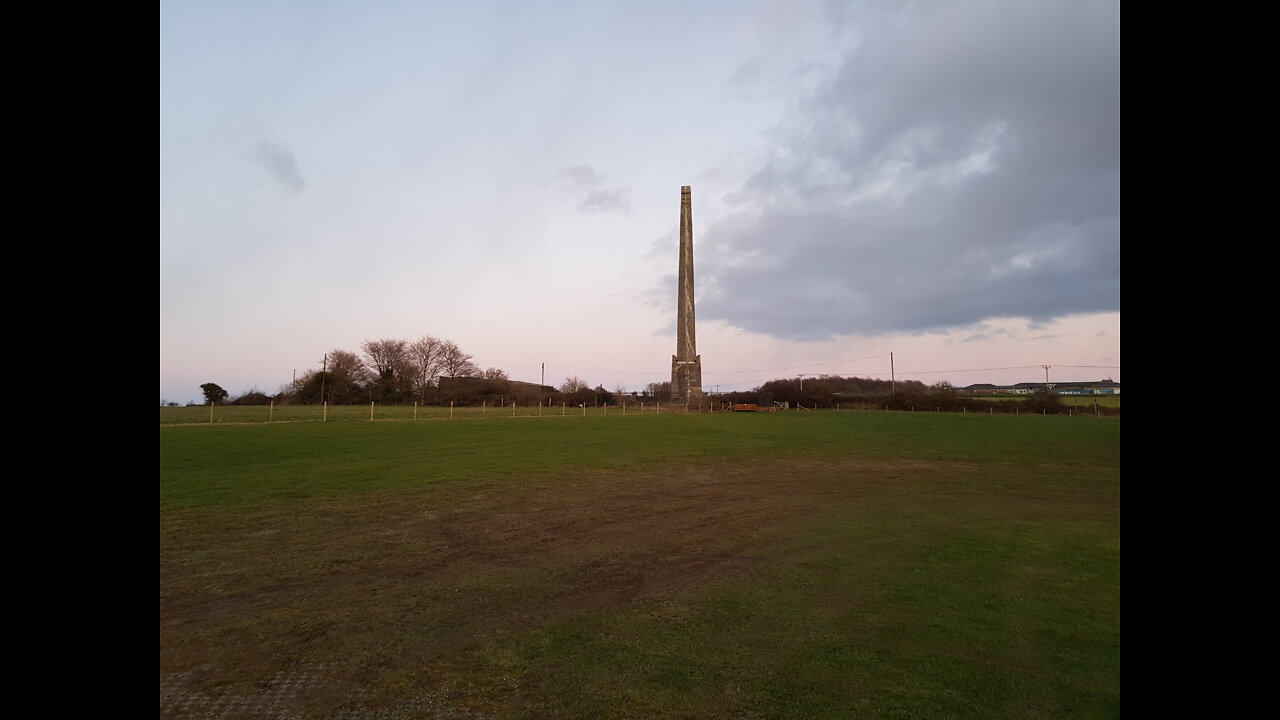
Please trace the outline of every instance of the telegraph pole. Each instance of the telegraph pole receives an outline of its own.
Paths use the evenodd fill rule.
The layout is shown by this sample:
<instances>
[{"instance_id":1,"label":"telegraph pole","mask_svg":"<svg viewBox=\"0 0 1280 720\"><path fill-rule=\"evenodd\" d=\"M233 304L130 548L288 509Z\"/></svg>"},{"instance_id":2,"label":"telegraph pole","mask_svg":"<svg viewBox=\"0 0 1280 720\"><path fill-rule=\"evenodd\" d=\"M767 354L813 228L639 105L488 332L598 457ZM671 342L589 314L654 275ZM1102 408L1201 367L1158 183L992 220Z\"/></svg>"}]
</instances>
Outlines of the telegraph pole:
<instances>
[{"instance_id":1,"label":"telegraph pole","mask_svg":"<svg viewBox=\"0 0 1280 720\"><path fill-rule=\"evenodd\" d=\"M1041 366L1045 371L1045 385L1047 391L1050 387L1049 380L1049 371L1052 366L1047 364Z\"/></svg>"},{"instance_id":2,"label":"telegraph pole","mask_svg":"<svg viewBox=\"0 0 1280 720\"><path fill-rule=\"evenodd\" d=\"M896 393L896 379L894 365L894 355L892 350L890 354L891 362L891 396Z\"/></svg>"}]
</instances>

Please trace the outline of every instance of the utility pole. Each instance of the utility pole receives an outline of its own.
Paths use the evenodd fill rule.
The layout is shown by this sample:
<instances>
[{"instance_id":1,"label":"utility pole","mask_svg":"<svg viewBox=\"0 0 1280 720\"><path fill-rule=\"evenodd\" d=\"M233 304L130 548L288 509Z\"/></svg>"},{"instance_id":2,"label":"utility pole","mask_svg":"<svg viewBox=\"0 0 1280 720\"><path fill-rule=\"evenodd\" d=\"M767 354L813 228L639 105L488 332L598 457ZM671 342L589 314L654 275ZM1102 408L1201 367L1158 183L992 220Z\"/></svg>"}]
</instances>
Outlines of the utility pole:
<instances>
[{"instance_id":1,"label":"utility pole","mask_svg":"<svg viewBox=\"0 0 1280 720\"><path fill-rule=\"evenodd\" d=\"M327 352L324 357L322 368L322 385L321 389L320 398L323 404L325 397L325 382L327 374Z\"/></svg>"},{"instance_id":2,"label":"utility pole","mask_svg":"<svg viewBox=\"0 0 1280 720\"><path fill-rule=\"evenodd\" d=\"M1049 371L1052 366L1047 364L1041 366L1045 371L1045 386L1046 390L1050 389L1049 376Z\"/></svg>"},{"instance_id":3,"label":"utility pole","mask_svg":"<svg viewBox=\"0 0 1280 720\"><path fill-rule=\"evenodd\" d=\"M891 396L896 393L896 379L894 365L894 355L892 350L890 354L891 362Z\"/></svg>"}]
</instances>

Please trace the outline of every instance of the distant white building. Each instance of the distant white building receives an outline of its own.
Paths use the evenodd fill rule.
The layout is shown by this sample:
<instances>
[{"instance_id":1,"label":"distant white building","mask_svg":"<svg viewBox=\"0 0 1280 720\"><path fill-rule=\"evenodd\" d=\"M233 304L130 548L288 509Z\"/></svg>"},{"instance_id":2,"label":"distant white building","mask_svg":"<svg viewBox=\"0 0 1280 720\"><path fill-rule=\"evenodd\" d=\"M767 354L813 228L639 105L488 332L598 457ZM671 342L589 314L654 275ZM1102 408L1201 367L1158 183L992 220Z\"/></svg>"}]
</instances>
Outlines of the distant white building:
<instances>
[{"instance_id":1,"label":"distant white building","mask_svg":"<svg viewBox=\"0 0 1280 720\"><path fill-rule=\"evenodd\" d=\"M1080 381L1051 383L1029 382L1005 386L981 383L957 389L962 392L975 395L1027 395L1047 389L1062 395L1120 395L1120 383L1107 379L1100 381Z\"/></svg>"}]
</instances>

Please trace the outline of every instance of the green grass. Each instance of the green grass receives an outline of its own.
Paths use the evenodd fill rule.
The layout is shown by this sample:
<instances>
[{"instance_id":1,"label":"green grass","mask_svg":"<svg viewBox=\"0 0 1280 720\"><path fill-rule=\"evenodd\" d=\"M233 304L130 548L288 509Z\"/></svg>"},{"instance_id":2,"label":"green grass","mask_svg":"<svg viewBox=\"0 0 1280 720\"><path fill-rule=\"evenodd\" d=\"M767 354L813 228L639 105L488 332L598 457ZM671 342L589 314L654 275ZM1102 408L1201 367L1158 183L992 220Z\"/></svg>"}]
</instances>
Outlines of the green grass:
<instances>
[{"instance_id":1,"label":"green grass","mask_svg":"<svg viewBox=\"0 0 1280 720\"><path fill-rule=\"evenodd\" d=\"M317 666L328 668L327 692L314 691L289 709L304 717L329 717L339 709L388 707L414 697L427 708L471 709L495 717L848 718L1112 717L1119 714L1120 425L1117 419L874 412L580 416L440 422L313 423L161 427L161 678L204 674L198 692L246 695L280 671Z\"/></svg>"},{"instance_id":2,"label":"green grass","mask_svg":"<svg viewBox=\"0 0 1280 720\"><path fill-rule=\"evenodd\" d=\"M657 714L679 708L696 717L716 715L727 693L737 706L778 718L1111 716L1118 712L1119 667L1118 548L1057 524L1038 527L940 528L926 522L921 537L882 539L851 522L792 539L857 550L829 551L796 567L776 567L749 578L723 582L695 601L638 610L585 623L579 619L522 635L498 646L530 667L558 665L555 714L608 716L610 708L640 705ZM919 523L912 513L888 514L890 524ZM1093 555L1083 560L1064 546Z\"/></svg>"},{"instance_id":3,"label":"green grass","mask_svg":"<svg viewBox=\"0 0 1280 720\"><path fill-rule=\"evenodd\" d=\"M777 461L789 457L952 459L1027 462L1051 455L1065 464L1119 462L1117 423L1085 418L960 417L926 413L849 413L615 415L609 418L572 416L472 422L318 424L168 428L161 429L161 509L236 504L464 482L501 482L509 478L546 477L590 471L642 470L657 464Z\"/></svg>"},{"instance_id":4,"label":"green grass","mask_svg":"<svg viewBox=\"0 0 1280 720\"><path fill-rule=\"evenodd\" d=\"M1110 408L1121 408L1121 399L1119 395L1103 396L1069 396L1065 395L1060 397L1060 401L1065 405L1077 407L1092 407L1096 404L1101 407Z\"/></svg>"}]
</instances>

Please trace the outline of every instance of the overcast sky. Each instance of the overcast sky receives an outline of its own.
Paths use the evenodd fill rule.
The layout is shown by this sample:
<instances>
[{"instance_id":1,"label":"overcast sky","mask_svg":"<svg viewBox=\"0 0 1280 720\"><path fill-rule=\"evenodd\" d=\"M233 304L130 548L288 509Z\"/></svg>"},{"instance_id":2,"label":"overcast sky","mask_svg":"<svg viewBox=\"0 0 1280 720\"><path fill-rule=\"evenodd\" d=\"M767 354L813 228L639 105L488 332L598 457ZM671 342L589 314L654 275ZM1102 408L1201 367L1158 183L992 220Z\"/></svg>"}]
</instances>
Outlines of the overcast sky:
<instances>
[{"instance_id":1,"label":"overcast sky","mask_svg":"<svg viewBox=\"0 0 1280 720\"><path fill-rule=\"evenodd\" d=\"M160 69L160 391L162 400L198 400L200 383L217 382L235 395L255 387L271 394L336 348L358 351L362 339L442 337L515 379L561 384L567 376L629 391L669 378L674 332L680 186L692 185L699 350L707 390L749 389L768 379L821 373L889 378L891 351L898 377L955 383L1043 381L1048 363L1052 381L1120 379L1120 37L1118 1L995 0L840 2L785 0L682 2L307 2L161 2Z\"/></svg>"}]
</instances>

